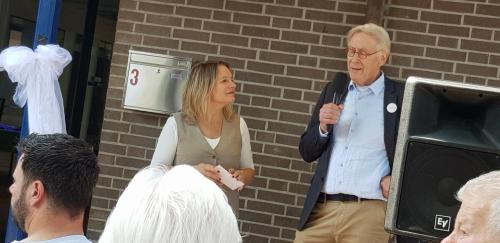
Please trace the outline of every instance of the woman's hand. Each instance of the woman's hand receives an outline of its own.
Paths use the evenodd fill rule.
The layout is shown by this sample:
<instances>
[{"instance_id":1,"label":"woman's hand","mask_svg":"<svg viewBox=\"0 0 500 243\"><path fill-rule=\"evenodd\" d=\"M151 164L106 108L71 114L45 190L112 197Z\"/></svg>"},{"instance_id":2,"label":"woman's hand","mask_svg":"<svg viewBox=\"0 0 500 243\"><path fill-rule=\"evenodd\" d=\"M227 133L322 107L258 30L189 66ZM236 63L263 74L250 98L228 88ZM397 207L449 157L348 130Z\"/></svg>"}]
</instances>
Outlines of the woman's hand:
<instances>
[{"instance_id":1,"label":"woman's hand","mask_svg":"<svg viewBox=\"0 0 500 243\"><path fill-rule=\"evenodd\" d=\"M214 166L210 164L201 163L195 166L194 166L201 174L213 181L217 184L220 185L222 185L221 180L218 169Z\"/></svg>"},{"instance_id":2,"label":"woman's hand","mask_svg":"<svg viewBox=\"0 0 500 243\"><path fill-rule=\"evenodd\" d=\"M232 168L231 167L228 171L232 176L234 178L238 180L239 181L243 182L242 177L240 173L241 172ZM245 185L245 183L242 183L244 184L240 187L236 189L236 191L241 192Z\"/></svg>"},{"instance_id":3,"label":"woman's hand","mask_svg":"<svg viewBox=\"0 0 500 243\"><path fill-rule=\"evenodd\" d=\"M240 193L244 186L249 185L253 180L255 174L255 170L250 168L244 168L237 170L233 169L235 168L230 168L228 171L233 177L234 178L242 182L243 182L244 185L236 190Z\"/></svg>"}]
</instances>

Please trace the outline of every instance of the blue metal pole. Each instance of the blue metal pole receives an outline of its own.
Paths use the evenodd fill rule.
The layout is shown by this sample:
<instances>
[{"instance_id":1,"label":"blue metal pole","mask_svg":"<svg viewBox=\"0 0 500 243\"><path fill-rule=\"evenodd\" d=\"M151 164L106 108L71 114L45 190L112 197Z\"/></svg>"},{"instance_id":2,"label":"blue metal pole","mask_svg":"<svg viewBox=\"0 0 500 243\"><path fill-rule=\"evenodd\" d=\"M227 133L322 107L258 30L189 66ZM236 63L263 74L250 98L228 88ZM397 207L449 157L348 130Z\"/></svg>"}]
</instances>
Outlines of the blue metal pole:
<instances>
[{"instance_id":1,"label":"blue metal pole","mask_svg":"<svg viewBox=\"0 0 500 243\"><path fill-rule=\"evenodd\" d=\"M36 26L33 44L33 50L40 44L52 44L57 43L57 30L58 28L61 0L39 0L38 13L37 12ZM10 208L8 219L5 239L5 243L9 243L15 240L20 240L25 238L26 234L15 225L13 221L11 208ZM23 114L20 138L24 138L29 134L28 117L28 113L27 104L23 108Z\"/></svg>"},{"instance_id":2,"label":"blue metal pole","mask_svg":"<svg viewBox=\"0 0 500 243\"><path fill-rule=\"evenodd\" d=\"M33 46L35 49L38 44L57 44L57 31L58 27L60 10L60 6L61 0L39 0L39 5L35 31L34 44Z\"/></svg>"}]
</instances>

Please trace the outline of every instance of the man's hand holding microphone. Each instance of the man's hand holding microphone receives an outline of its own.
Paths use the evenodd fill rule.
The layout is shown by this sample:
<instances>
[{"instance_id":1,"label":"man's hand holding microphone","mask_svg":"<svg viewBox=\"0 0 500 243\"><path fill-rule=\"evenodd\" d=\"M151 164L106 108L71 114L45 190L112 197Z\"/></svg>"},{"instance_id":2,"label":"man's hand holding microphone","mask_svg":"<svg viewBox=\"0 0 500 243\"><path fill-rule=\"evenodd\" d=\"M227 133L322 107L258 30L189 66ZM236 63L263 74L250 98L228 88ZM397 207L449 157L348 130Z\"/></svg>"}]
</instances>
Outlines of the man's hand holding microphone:
<instances>
[{"instance_id":1,"label":"man's hand holding microphone","mask_svg":"<svg viewBox=\"0 0 500 243\"><path fill-rule=\"evenodd\" d=\"M320 110L319 118L320 124L320 128L322 133L328 133L330 129L331 125L335 125L339 120L340 116L340 114L343 108L343 104L339 104L339 105L332 103L326 103L328 104L324 104Z\"/></svg>"}]
</instances>

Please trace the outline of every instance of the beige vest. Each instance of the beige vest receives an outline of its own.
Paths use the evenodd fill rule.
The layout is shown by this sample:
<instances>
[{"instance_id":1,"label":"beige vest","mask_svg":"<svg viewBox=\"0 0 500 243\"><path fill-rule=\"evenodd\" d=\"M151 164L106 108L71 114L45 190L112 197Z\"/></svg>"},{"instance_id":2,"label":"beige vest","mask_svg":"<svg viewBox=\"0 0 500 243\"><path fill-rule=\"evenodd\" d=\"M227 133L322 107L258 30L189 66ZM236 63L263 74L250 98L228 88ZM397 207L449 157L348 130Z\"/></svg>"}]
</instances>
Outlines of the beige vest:
<instances>
[{"instance_id":1,"label":"beige vest","mask_svg":"<svg viewBox=\"0 0 500 243\"><path fill-rule=\"evenodd\" d=\"M217 146L213 150L209 145L197 124L188 124L184 119L184 114L180 112L173 114L177 124L178 142L176 153L173 164L175 165L182 164L196 165L200 163L205 163L215 165L219 164L226 169L232 168L236 169L240 168L242 142L240 128L240 119L237 115L230 121L224 120L220 140ZM234 212L238 217L239 201L239 193L231 190L225 186L220 187L225 193Z\"/></svg>"}]
</instances>

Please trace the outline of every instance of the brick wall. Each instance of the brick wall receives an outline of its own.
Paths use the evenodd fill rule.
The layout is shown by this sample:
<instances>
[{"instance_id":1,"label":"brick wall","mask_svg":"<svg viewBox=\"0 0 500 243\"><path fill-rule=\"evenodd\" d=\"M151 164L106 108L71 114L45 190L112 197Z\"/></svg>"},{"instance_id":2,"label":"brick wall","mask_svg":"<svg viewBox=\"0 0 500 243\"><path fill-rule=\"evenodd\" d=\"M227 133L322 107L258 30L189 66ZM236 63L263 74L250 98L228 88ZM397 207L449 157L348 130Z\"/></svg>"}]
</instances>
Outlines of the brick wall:
<instances>
[{"instance_id":1,"label":"brick wall","mask_svg":"<svg viewBox=\"0 0 500 243\"><path fill-rule=\"evenodd\" d=\"M257 0L249 1L213 0L172 0L142 1L121 0L102 134L99 157L102 171L93 199L88 232L92 239L97 239L111 210L114 206L119 195L134 174L149 163L155 147L156 140L166 120L164 116L122 109L122 100L128 50L131 49L193 58L193 60L225 60L233 65L238 86L237 109L249 126L257 173L254 183L243 192L241 197L240 225L242 232L250 234L247 242L290 242L294 235L294 230L315 165L303 162L298 152L297 145L321 89L335 73L346 69L344 36L351 27L365 22L367 3L361 0ZM403 80L411 75L493 86L500 86L499 64L500 58L500 0L439 1L435 0L387 0L384 7L383 22L393 41L391 58L384 69L388 76Z\"/></svg>"}]
</instances>

